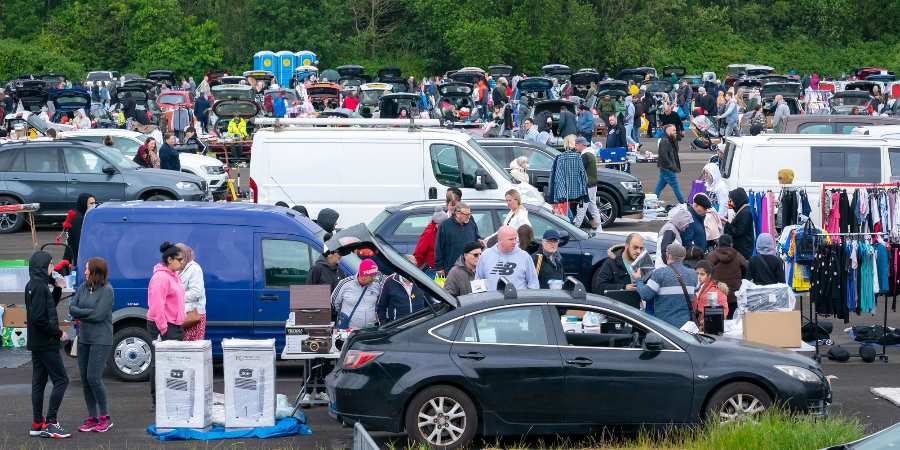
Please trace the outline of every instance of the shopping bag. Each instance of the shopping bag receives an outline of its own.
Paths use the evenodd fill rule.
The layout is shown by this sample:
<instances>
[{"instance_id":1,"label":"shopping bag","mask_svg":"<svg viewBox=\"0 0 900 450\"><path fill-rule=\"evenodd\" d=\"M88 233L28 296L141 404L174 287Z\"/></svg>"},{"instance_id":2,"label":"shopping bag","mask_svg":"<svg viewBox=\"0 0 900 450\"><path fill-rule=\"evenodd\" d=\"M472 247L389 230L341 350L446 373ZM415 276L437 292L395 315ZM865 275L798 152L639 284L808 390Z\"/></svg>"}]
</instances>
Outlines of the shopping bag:
<instances>
[{"instance_id":1,"label":"shopping bag","mask_svg":"<svg viewBox=\"0 0 900 450\"><path fill-rule=\"evenodd\" d=\"M693 202L694 196L699 193L706 193L706 188L705 184L703 180L693 180L690 193L688 197L688 202Z\"/></svg>"},{"instance_id":2,"label":"shopping bag","mask_svg":"<svg viewBox=\"0 0 900 450\"><path fill-rule=\"evenodd\" d=\"M649 127L649 122L647 119L645 114L641 115L639 131L642 133L646 133Z\"/></svg>"},{"instance_id":3,"label":"shopping bag","mask_svg":"<svg viewBox=\"0 0 900 450\"><path fill-rule=\"evenodd\" d=\"M562 201L564 202L557 203L553 205L554 214L555 214L561 217L568 217L569 213L569 201Z\"/></svg>"},{"instance_id":4,"label":"shopping bag","mask_svg":"<svg viewBox=\"0 0 900 450\"><path fill-rule=\"evenodd\" d=\"M434 278L435 283L439 285L443 289L446 279L445 277L437 276L437 274Z\"/></svg>"},{"instance_id":5,"label":"shopping bag","mask_svg":"<svg viewBox=\"0 0 900 450\"><path fill-rule=\"evenodd\" d=\"M655 138L662 138L663 136L663 129L661 128L657 128L655 132Z\"/></svg>"}]
</instances>

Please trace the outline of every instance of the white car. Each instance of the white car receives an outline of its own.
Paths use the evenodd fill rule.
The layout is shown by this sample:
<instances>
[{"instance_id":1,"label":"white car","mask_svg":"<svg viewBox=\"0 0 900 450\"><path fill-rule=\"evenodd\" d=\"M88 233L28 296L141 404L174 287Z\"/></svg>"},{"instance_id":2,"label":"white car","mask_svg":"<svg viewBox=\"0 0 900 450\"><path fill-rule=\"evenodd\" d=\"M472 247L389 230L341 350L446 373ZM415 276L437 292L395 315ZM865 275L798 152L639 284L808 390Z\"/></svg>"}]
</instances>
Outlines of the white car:
<instances>
[{"instance_id":1,"label":"white car","mask_svg":"<svg viewBox=\"0 0 900 450\"><path fill-rule=\"evenodd\" d=\"M203 155L188 153L179 153L182 172L190 173L202 177L207 183L209 193L215 197L226 192L228 175L222 162L215 158ZM136 155L138 148L144 143L148 136L135 131L120 129L84 129L59 133L60 138L84 140L101 144L106 136L111 136L113 140L113 146L123 153L127 157L132 158Z\"/></svg>"}]
</instances>

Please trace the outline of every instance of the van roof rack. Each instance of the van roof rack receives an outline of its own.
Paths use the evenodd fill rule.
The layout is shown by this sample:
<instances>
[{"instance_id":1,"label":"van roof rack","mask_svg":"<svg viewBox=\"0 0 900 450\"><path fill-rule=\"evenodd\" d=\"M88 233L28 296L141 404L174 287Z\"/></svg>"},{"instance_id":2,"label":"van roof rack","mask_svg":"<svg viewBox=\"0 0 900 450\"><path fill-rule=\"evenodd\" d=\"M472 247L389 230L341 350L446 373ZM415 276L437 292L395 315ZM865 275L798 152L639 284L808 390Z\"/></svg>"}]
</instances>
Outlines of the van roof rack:
<instances>
[{"instance_id":1,"label":"van roof rack","mask_svg":"<svg viewBox=\"0 0 900 450\"><path fill-rule=\"evenodd\" d=\"M483 123L473 123L457 122L441 119L419 119L412 116L408 118L396 118L392 119L380 118L343 118L339 117L293 118L282 118L258 117L251 119L256 126L269 126L279 129L289 127L332 127L336 126L351 127L396 128L406 127L411 131L428 128L460 129L482 127Z\"/></svg>"}]
</instances>

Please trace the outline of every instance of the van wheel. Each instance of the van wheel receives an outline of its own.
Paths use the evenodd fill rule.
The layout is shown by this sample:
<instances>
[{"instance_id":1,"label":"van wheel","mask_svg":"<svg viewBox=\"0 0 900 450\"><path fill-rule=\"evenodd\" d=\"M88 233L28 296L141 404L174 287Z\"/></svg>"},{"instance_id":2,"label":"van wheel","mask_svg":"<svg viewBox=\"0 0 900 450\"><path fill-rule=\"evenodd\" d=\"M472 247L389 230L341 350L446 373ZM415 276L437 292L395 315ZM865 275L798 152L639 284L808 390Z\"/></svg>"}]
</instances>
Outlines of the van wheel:
<instances>
[{"instance_id":1,"label":"van wheel","mask_svg":"<svg viewBox=\"0 0 900 450\"><path fill-rule=\"evenodd\" d=\"M149 379L152 359L151 346L151 337L145 328L131 326L120 330L115 333L113 339L113 350L108 363L108 367L116 377L124 381L145 381Z\"/></svg>"},{"instance_id":2,"label":"van wheel","mask_svg":"<svg viewBox=\"0 0 900 450\"><path fill-rule=\"evenodd\" d=\"M14 233L19 231L25 225L25 217L21 214L0 214L0 234ZM21 203L14 198L7 196L0 196L0 205L17 205Z\"/></svg>"},{"instance_id":3,"label":"van wheel","mask_svg":"<svg viewBox=\"0 0 900 450\"><path fill-rule=\"evenodd\" d=\"M463 392L456 388L442 385L429 387L417 394L411 401L406 411L405 418L406 431L410 437L419 443L431 448L442 449L455 449L467 446L474 438L478 424L478 418L475 406L471 399Z\"/></svg>"},{"instance_id":4,"label":"van wheel","mask_svg":"<svg viewBox=\"0 0 900 450\"><path fill-rule=\"evenodd\" d=\"M772 398L761 388L754 384L746 382L735 382L724 386L717 390L707 403L706 416L709 421L715 421L722 424L741 421L753 420L766 410L772 406Z\"/></svg>"},{"instance_id":5,"label":"van wheel","mask_svg":"<svg viewBox=\"0 0 900 450\"><path fill-rule=\"evenodd\" d=\"M145 199L145 201L161 201L174 200L174 198L164 194L155 194Z\"/></svg>"},{"instance_id":6,"label":"van wheel","mask_svg":"<svg viewBox=\"0 0 900 450\"><path fill-rule=\"evenodd\" d=\"M602 191L597 193L597 206L599 210L601 222L603 228L613 224L618 217L619 213L619 207L614 197L607 193Z\"/></svg>"}]
</instances>

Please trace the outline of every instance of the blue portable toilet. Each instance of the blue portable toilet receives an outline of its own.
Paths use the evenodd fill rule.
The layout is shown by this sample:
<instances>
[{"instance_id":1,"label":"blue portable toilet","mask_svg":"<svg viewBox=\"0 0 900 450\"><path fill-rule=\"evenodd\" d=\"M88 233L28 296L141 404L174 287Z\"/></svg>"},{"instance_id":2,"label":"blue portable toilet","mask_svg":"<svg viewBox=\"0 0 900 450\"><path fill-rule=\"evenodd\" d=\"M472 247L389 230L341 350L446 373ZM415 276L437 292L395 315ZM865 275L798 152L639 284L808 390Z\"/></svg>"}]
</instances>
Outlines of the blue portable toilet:
<instances>
[{"instance_id":1,"label":"blue portable toilet","mask_svg":"<svg viewBox=\"0 0 900 450\"><path fill-rule=\"evenodd\" d=\"M316 54L312 51L304 50L296 53L296 67L311 66L315 66L318 62Z\"/></svg>"},{"instance_id":2,"label":"blue portable toilet","mask_svg":"<svg viewBox=\"0 0 900 450\"><path fill-rule=\"evenodd\" d=\"M295 64L295 56L293 52L286 50L282 50L275 54L278 65L277 70L273 71L276 78L280 86L288 86L293 75Z\"/></svg>"},{"instance_id":3,"label":"blue portable toilet","mask_svg":"<svg viewBox=\"0 0 900 450\"><path fill-rule=\"evenodd\" d=\"M254 56L253 61L253 70L264 70L269 71L274 73L276 65L276 57L274 52L267 50L257 52Z\"/></svg>"}]
</instances>

